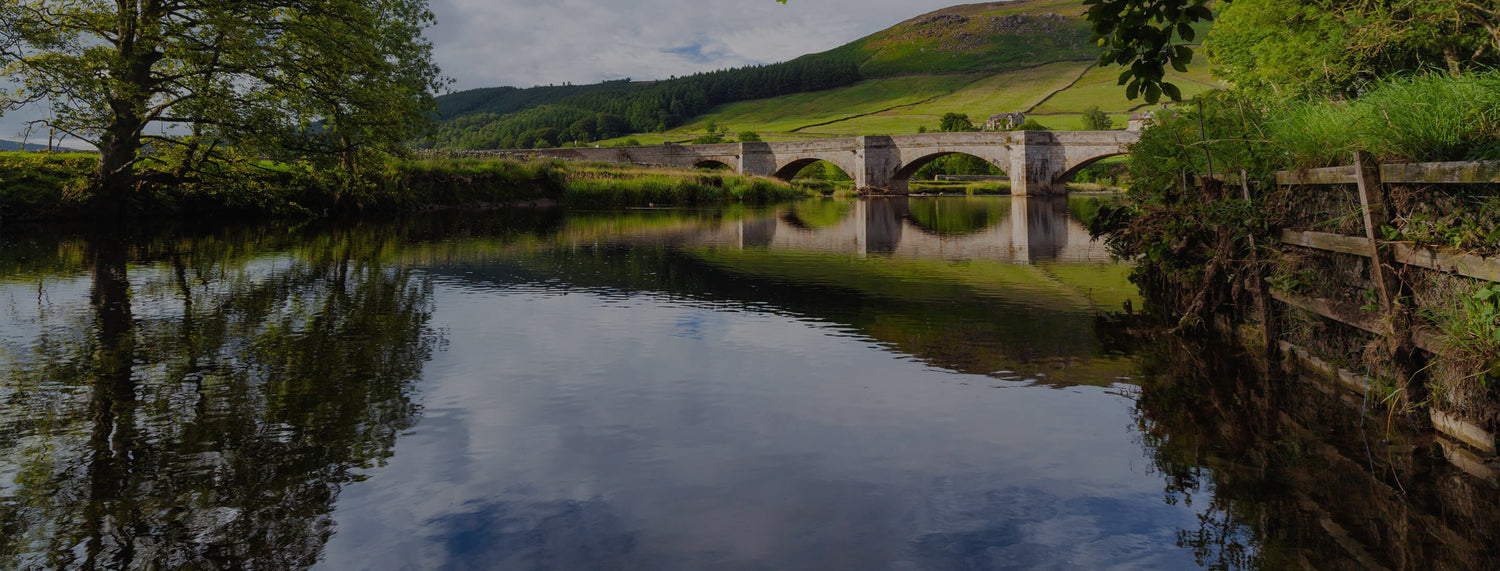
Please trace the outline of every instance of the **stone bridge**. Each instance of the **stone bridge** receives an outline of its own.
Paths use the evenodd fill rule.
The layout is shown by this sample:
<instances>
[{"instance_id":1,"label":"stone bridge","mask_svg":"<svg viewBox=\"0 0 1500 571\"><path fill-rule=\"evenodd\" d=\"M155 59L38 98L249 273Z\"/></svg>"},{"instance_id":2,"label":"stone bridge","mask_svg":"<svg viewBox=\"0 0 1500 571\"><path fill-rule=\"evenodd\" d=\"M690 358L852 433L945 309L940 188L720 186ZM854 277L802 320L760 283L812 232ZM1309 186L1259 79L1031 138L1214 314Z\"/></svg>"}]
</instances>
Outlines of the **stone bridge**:
<instances>
[{"instance_id":1,"label":"stone bridge","mask_svg":"<svg viewBox=\"0 0 1500 571\"><path fill-rule=\"evenodd\" d=\"M1139 134L1131 131L1028 131L1020 132L968 132L749 143L546 149L495 153L503 155L684 167L726 166L738 173L789 179L805 167L820 160L834 164L851 176L860 191L906 194L910 177L919 169L941 156L965 153L989 161L1011 176L1013 196L1040 196L1065 194L1065 184L1077 171L1101 159L1127 153L1129 145L1138 140Z\"/></svg>"}]
</instances>

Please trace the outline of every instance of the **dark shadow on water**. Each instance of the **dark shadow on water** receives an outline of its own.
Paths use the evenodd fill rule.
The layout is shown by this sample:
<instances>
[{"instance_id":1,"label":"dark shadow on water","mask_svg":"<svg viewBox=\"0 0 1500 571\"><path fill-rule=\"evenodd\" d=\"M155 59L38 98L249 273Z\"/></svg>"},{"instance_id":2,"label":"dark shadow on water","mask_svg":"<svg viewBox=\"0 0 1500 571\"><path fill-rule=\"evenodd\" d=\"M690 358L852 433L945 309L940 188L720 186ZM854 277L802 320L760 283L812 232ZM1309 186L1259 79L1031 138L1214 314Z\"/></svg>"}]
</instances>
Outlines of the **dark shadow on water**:
<instances>
[{"instance_id":1,"label":"dark shadow on water","mask_svg":"<svg viewBox=\"0 0 1500 571\"><path fill-rule=\"evenodd\" d=\"M1136 418L1155 471L1163 478L1165 502L1203 507L1199 528L1179 530L1178 545L1193 551L1200 566L1217 569L1355 568L1424 569L1500 569L1500 497L1495 486L1448 465L1432 438L1404 429L1388 432L1383 418L1361 416L1359 397L1311 380L1267 373L1263 364L1230 348L1168 340L1148 347L1143 353Z\"/></svg>"}]
</instances>

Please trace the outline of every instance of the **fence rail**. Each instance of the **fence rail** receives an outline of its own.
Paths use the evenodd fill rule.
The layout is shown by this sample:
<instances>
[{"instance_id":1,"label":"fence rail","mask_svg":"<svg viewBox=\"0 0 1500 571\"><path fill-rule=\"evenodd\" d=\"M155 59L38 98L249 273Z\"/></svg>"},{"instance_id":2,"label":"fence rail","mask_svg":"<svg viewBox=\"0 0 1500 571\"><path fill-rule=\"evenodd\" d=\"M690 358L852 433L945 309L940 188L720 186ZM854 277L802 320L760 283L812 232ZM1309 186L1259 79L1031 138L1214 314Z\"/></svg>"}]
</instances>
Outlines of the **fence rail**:
<instances>
[{"instance_id":1,"label":"fence rail","mask_svg":"<svg viewBox=\"0 0 1500 571\"><path fill-rule=\"evenodd\" d=\"M1449 162L1396 164L1380 165L1378 169L1380 182L1391 184L1457 184L1500 183L1500 161L1481 161L1477 162ZM1294 171L1281 171L1277 173L1278 184L1285 186L1339 184L1355 184L1359 182L1357 166L1341 166Z\"/></svg>"},{"instance_id":2,"label":"fence rail","mask_svg":"<svg viewBox=\"0 0 1500 571\"><path fill-rule=\"evenodd\" d=\"M1395 263L1449 273L1457 274L1472 278L1500 283L1500 257L1483 257L1442 248L1429 248L1402 242L1385 242L1391 249L1391 257ZM1319 250L1368 257L1372 257L1375 246L1368 238L1321 232L1284 230L1280 237L1281 243Z\"/></svg>"},{"instance_id":3,"label":"fence rail","mask_svg":"<svg viewBox=\"0 0 1500 571\"><path fill-rule=\"evenodd\" d=\"M1379 311L1344 301L1308 297L1284 291L1269 291L1271 300L1383 337L1392 353L1400 353L1402 347L1412 347L1438 356L1449 353L1439 333L1397 313L1410 310L1401 303L1401 286L1393 271L1399 266L1417 267L1492 282L1500 282L1500 257L1484 257L1440 247L1430 247L1381 239L1390 223L1391 210L1385 191L1386 184L1477 184L1500 183L1500 161L1427 163L1375 165L1367 153L1357 153L1354 165L1277 173L1277 184L1284 187L1350 184L1358 185L1365 236L1355 236L1313 231L1283 230L1278 241L1284 245L1369 258L1370 276L1379 295ZM1329 371L1337 381L1357 391L1370 387L1369 379L1329 366L1305 350L1280 339L1268 308L1263 308L1262 324L1268 346L1278 346L1301 362ZM1496 437L1474 424L1432 407L1430 411L1434 428L1493 456L1496 450ZM1418 375L1415 368L1397 358L1402 383L1408 383Z\"/></svg>"}]
</instances>

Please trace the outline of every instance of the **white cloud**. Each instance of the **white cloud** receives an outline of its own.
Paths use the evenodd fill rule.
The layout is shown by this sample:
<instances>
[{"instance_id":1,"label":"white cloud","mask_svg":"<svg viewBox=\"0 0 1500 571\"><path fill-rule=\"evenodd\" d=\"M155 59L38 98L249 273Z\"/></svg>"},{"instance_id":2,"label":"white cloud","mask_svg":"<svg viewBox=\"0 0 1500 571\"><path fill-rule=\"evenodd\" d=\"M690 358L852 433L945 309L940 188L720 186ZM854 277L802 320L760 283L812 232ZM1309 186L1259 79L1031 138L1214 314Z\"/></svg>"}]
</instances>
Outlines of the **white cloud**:
<instances>
[{"instance_id":1,"label":"white cloud","mask_svg":"<svg viewBox=\"0 0 1500 571\"><path fill-rule=\"evenodd\" d=\"M560 0L538 4L535 0L433 0L438 23L429 35L435 42L437 60L458 89L503 85L527 86L571 82L580 84L615 78L655 79L719 68L780 61L833 48L916 15L952 4L951 0L794 0L785 5L769 0L642 0L624 3L617 0Z\"/></svg>"}]
</instances>

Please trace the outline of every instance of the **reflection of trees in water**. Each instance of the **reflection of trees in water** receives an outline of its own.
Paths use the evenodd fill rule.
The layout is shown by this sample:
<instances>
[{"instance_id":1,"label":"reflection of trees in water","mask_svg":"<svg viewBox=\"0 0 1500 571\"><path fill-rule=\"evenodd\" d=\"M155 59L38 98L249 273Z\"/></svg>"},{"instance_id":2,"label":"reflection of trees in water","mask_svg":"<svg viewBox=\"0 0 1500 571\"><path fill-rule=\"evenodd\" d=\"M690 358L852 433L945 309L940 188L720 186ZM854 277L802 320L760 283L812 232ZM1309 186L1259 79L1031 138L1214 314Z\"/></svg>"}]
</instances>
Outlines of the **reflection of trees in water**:
<instances>
[{"instance_id":1,"label":"reflection of trees in water","mask_svg":"<svg viewBox=\"0 0 1500 571\"><path fill-rule=\"evenodd\" d=\"M354 234L326 233L307 244L307 255L251 257L254 241L151 243L134 251L164 261L126 268L133 249L114 236L92 239L86 248L92 271L91 297L81 311L69 313L42 307L37 340L0 364L0 468L15 478L0 490L0 567L220 567L296 568L314 563L333 527L329 515L340 486L357 478L353 471L388 458L397 433L413 424L418 410L409 393L436 340L428 327L432 292L426 278L407 269L386 266L374 253L383 237L367 231ZM64 288L42 286L39 298L65 304Z\"/></svg>"},{"instance_id":2,"label":"reflection of trees in water","mask_svg":"<svg viewBox=\"0 0 1500 571\"><path fill-rule=\"evenodd\" d=\"M790 225L796 228L806 230L814 230L833 227L842 222L848 215L853 203L845 200L824 198L826 199L808 199L791 204L782 214L782 219Z\"/></svg>"},{"instance_id":3,"label":"reflection of trees in water","mask_svg":"<svg viewBox=\"0 0 1500 571\"><path fill-rule=\"evenodd\" d=\"M1166 500L1179 503L1208 502L1197 528L1179 532L1179 545L1193 550L1202 566L1219 569L1292 568L1500 569L1500 502L1490 485L1457 471L1414 435L1383 434L1383 420L1365 420L1362 430L1359 411L1335 395L1323 392L1301 380L1270 377L1229 350L1173 342L1144 351L1137 419L1156 471L1166 480Z\"/></svg>"},{"instance_id":4,"label":"reflection of trees in water","mask_svg":"<svg viewBox=\"0 0 1500 571\"><path fill-rule=\"evenodd\" d=\"M913 199L909 201L907 211L912 223L921 230L940 236L959 236L977 233L997 224L1010 216L1005 203L994 199L980 199L945 198L941 199Z\"/></svg>"}]
</instances>

